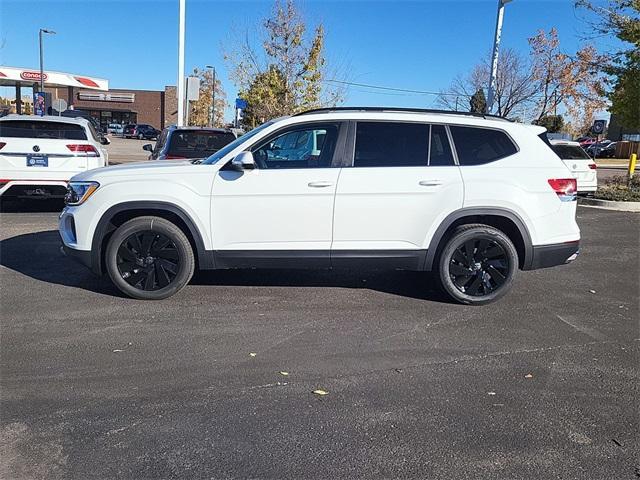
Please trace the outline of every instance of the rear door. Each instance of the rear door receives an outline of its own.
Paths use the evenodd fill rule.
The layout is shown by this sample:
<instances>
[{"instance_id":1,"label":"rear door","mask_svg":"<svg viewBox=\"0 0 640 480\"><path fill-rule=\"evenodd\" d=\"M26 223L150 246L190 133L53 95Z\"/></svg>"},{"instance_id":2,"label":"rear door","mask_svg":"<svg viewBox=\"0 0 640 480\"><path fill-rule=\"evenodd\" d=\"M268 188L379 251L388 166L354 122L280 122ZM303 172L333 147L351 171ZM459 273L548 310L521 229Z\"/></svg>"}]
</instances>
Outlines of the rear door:
<instances>
[{"instance_id":1,"label":"rear door","mask_svg":"<svg viewBox=\"0 0 640 480\"><path fill-rule=\"evenodd\" d=\"M463 206L463 183L459 168L455 163L446 126L421 123L360 121L351 125L355 134L351 147L352 167L342 169L336 194L332 251L332 264L336 266L349 262L352 257L395 257L408 268L420 268L430 232L451 212Z\"/></svg>"},{"instance_id":2,"label":"rear door","mask_svg":"<svg viewBox=\"0 0 640 480\"><path fill-rule=\"evenodd\" d=\"M97 157L97 148L87 140L87 133L81 125L61 122L32 120L5 120L0 122L0 144L4 144L0 150L0 178L16 180L67 180L72 176L87 169L87 162L88 156Z\"/></svg>"}]
</instances>

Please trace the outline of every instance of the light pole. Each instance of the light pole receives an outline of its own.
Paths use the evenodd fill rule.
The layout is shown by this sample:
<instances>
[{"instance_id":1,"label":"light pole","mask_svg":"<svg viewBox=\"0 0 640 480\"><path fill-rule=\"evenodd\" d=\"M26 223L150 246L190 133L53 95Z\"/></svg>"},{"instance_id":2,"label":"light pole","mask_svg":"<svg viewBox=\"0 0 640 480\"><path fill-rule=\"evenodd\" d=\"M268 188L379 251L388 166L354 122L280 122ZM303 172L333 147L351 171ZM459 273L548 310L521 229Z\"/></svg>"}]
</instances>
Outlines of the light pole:
<instances>
[{"instance_id":1,"label":"light pole","mask_svg":"<svg viewBox=\"0 0 640 480\"><path fill-rule=\"evenodd\" d=\"M487 112L491 113L493 106L495 93L498 64L499 46L501 37L501 33L504 14L504 6L512 0L498 0L498 7L494 40L492 55L492 61L490 82L488 91L487 106Z\"/></svg>"},{"instance_id":2,"label":"light pole","mask_svg":"<svg viewBox=\"0 0 640 480\"><path fill-rule=\"evenodd\" d=\"M216 78L216 74L215 67L211 65L206 65L206 69L207 68L211 69L212 75L212 94L211 109L211 113L209 117L210 121L210 126L213 127L215 126L215 96Z\"/></svg>"},{"instance_id":3,"label":"light pole","mask_svg":"<svg viewBox=\"0 0 640 480\"><path fill-rule=\"evenodd\" d=\"M56 34L56 32L51 30L41 28L39 31L39 43L40 65L40 91L44 93L44 76L43 55L43 34Z\"/></svg>"},{"instance_id":4,"label":"light pole","mask_svg":"<svg viewBox=\"0 0 640 480\"><path fill-rule=\"evenodd\" d=\"M185 86L184 63L185 17L185 0L179 0L179 28L178 51L178 66L177 93L178 110L177 113L177 126L184 126L185 116Z\"/></svg>"}]
</instances>

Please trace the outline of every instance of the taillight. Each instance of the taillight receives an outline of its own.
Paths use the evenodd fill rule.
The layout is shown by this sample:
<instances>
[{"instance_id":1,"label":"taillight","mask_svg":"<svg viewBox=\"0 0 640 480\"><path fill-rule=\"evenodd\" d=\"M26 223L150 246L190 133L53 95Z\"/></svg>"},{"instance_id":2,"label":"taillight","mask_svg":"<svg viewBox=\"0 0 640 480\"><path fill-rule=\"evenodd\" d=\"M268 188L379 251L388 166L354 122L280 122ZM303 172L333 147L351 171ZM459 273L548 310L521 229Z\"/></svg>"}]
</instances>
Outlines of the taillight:
<instances>
[{"instance_id":1,"label":"taillight","mask_svg":"<svg viewBox=\"0 0 640 480\"><path fill-rule=\"evenodd\" d=\"M588 165L589 168L593 170L596 170L597 169L597 165L594 163L592 163Z\"/></svg>"},{"instance_id":2,"label":"taillight","mask_svg":"<svg viewBox=\"0 0 640 480\"><path fill-rule=\"evenodd\" d=\"M93 145L85 144L69 144L65 146L70 150L70 151L78 153L92 153L97 155L99 153Z\"/></svg>"},{"instance_id":3,"label":"taillight","mask_svg":"<svg viewBox=\"0 0 640 480\"><path fill-rule=\"evenodd\" d=\"M174 159L186 159L187 157L176 155L168 155L164 158L169 160Z\"/></svg>"},{"instance_id":4,"label":"taillight","mask_svg":"<svg viewBox=\"0 0 640 480\"><path fill-rule=\"evenodd\" d=\"M2 149L6 144L5 142L0 142L0 149Z\"/></svg>"},{"instance_id":5,"label":"taillight","mask_svg":"<svg viewBox=\"0 0 640 480\"><path fill-rule=\"evenodd\" d=\"M575 201L577 198L577 180L574 178L566 178L564 179L549 179L548 182L558 196L559 199L564 202L569 201Z\"/></svg>"}]
</instances>

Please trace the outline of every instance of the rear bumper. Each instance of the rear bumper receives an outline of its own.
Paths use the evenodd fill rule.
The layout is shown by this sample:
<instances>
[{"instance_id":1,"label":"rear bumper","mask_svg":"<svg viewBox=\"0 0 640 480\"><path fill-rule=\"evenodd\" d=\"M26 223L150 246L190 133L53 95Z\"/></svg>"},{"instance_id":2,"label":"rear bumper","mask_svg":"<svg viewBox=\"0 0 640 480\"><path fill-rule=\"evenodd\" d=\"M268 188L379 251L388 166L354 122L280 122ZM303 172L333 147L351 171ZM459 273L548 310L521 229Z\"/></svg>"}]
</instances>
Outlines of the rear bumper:
<instances>
[{"instance_id":1,"label":"rear bumper","mask_svg":"<svg viewBox=\"0 0 640 480\"><path fill-rule=\"evenodd\" d=\"M546 268L569 263L574 260L579 252L579 240L567 242L558 244L542 245L532 247L532 262L527 270Z\"/></svg>"}]
</instances>

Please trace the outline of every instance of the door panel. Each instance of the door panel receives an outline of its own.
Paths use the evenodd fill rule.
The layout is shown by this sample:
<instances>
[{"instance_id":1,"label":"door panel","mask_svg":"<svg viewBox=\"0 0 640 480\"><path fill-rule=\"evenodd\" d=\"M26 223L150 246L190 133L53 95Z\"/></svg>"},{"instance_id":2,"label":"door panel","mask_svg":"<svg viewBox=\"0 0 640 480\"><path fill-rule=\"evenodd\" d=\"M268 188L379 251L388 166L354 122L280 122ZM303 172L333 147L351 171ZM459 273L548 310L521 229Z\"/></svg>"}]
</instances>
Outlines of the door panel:
<instances>
[{"instance_id":1,"label":"door panel","mask_svg":"<svg viewBox=\"0 0 640 480\"><path fill-rule=\"evenodd\" d=\"M243 172L231 171L219 171L214 179L212 202L212 232L215 250L326 250L330 248L332 232L333 202L340 169L336 168L248 170Z\"/></svg>"}]
</instances>

